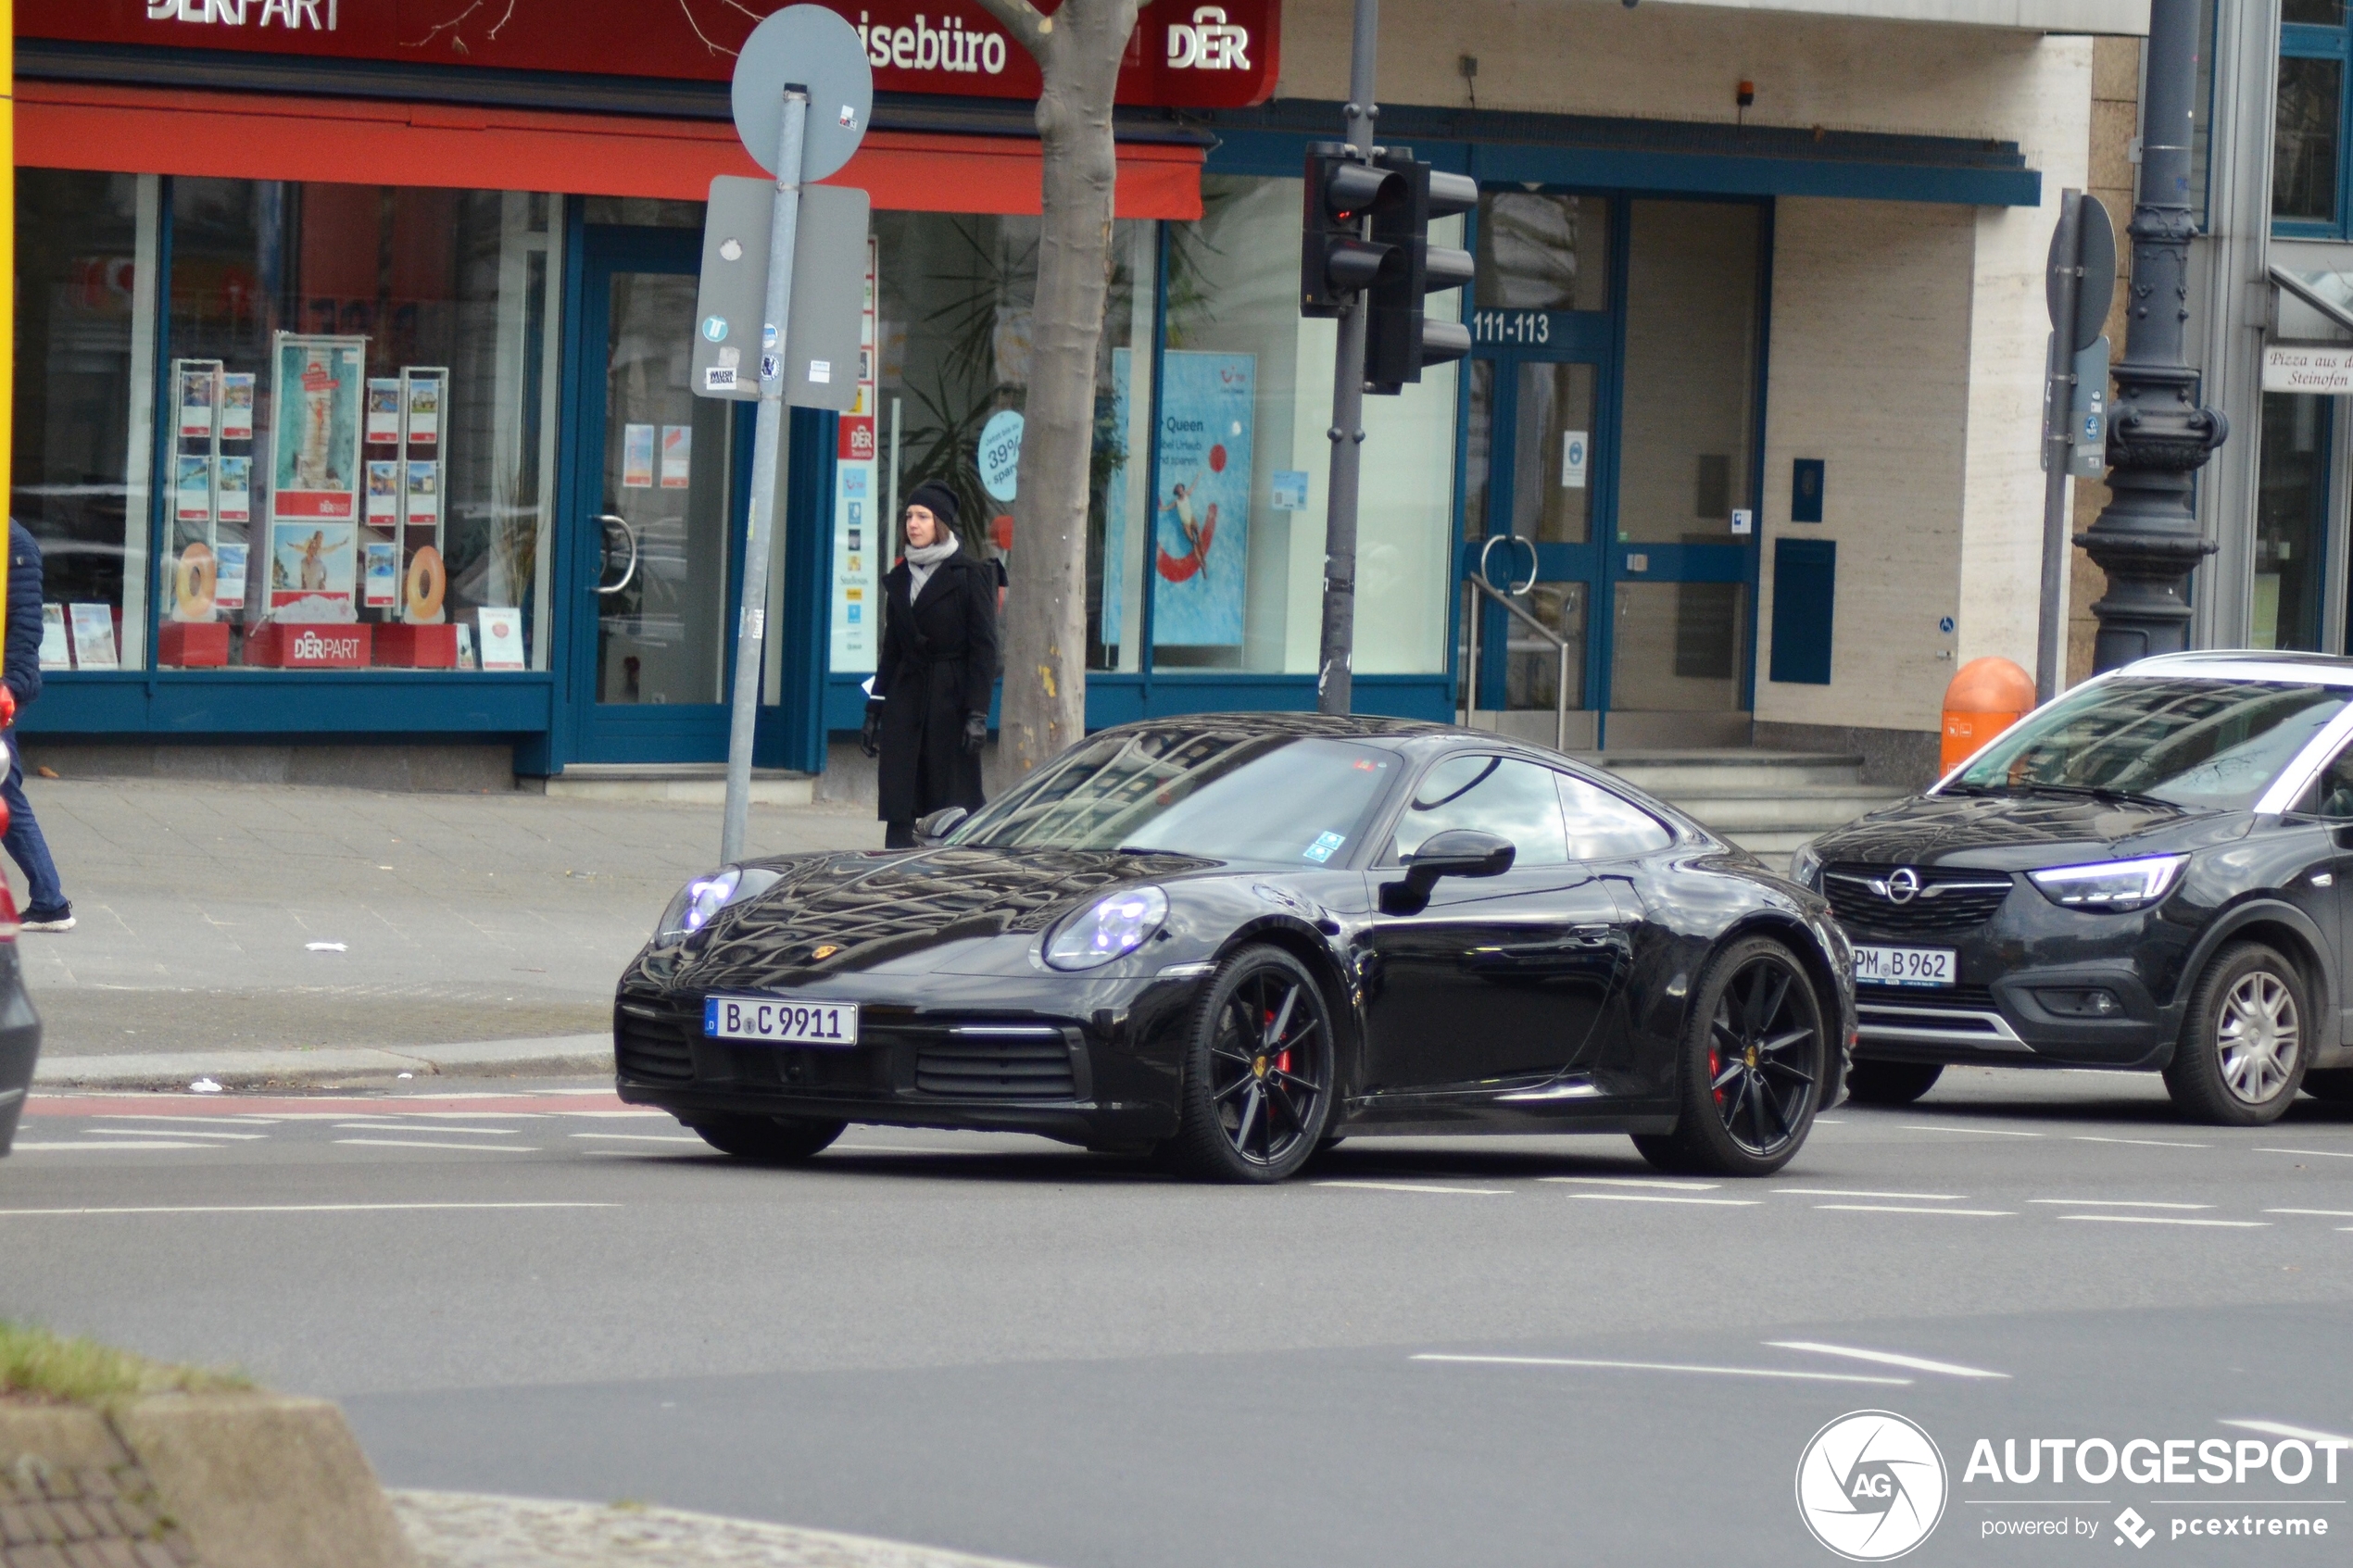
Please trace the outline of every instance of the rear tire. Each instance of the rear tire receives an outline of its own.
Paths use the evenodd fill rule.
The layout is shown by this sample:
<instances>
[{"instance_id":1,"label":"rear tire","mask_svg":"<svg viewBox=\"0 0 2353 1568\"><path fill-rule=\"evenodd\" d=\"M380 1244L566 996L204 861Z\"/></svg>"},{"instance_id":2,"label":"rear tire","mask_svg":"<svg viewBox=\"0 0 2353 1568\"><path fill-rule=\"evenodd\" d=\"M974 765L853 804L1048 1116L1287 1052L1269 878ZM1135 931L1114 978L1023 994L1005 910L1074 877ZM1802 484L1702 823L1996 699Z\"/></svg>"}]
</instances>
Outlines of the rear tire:
<instances>
[{"instance_id":1,"label":"rear tire","mask_svg":"<svg viewBox=\"0 0 2353 1568\"><path fill-rule=\"evenodd\" d=\"M1668 1172L1743 1176L1767 1175L1780 1169L1801 1148L1834 1068L1831 1032L1806 969L1787 946L1768 936L1739 941L1717 956L1695 988L1685 1027L1678 1078L1679 1123L1673 1134L1634 1135L1636 1148L1652 1165Z\"/></svg>"},{"instance_id":2,"label":"rear tire","mask_svg":"<svg viewBox=\"0 0 2353 1568\"><path fill-rule=\"evenodd\" d=\"M2300 971L2274 947L2245 941L2225 947L2209 963L2193 989L2174 1056L2163 1075L2171 1096L2185 1117L2208 1124L2254 1126L2276 1121L2294 1101L2309 1060L2305 1037L2313 1018Z\"/></svg>"},{"instance_id":3,"label":"rear tire","mask_svg":"<svg viewBox=\"0 0 2353 1568\"><path fill-rule=\"evenodd\" d=\"M2334 1103L2353 1103L2353 1069L2334 1069L2330 1070L2308 1071L2301 1085L2304 1091L2318 1098Z\"/></svg>"},{"instance_id":4,"label":"rear tire","mask_svg":"<svg viewBox=\"0 0 2353 1568\"><path fill-rule=\"evenodd\" d=\"M1886 1107L1900 1107L1915 1103L1937 1083L1944 1070L1943 1064L1856 1060L1849 1068L1846 1083L1848 1097L1857 1103Z\"/></svg>"},{"instance_id":5,"label":"rear tire","mask_svg":"<svg viewBox=\"0 0 2353 1568\"><path fill-rule=\"evenodd\" d=\"M764 1163L795 1163L806 1160L831 1145L846 1128L845 1122L789 1117L726 1116L693 1124L691 1129L713 1148L731 1156Z\"/></svg>"}]
</instances>

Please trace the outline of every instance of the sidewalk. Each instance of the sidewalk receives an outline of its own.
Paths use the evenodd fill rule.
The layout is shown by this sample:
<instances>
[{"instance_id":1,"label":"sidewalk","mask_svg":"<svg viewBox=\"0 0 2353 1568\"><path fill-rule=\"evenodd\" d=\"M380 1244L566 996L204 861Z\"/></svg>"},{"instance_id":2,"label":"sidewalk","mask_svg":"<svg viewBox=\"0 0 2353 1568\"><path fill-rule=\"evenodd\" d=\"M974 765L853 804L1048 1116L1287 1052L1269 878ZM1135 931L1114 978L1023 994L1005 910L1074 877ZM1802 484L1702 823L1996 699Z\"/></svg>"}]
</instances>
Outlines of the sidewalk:
<instances>
[{"instance_id":1,"label":"sidewalk","mask_svg":"<svg viewBox=\"0 0 2353 1568\"><path fill-rule=\"evenodd\" d=\"M190 1063L211 1062L249 1081L439 1072L574 1071L605 1052L585 1039L609 1034L611 986L680 884L715 864L721 814L715 807L598 802L523 795L399 794L308 786L29 778L26 784L80 922L68 935L25 934L18 941L30 990L45 1023L43 1082L188 1082ZM752 853L880 846L881 827L866 807L753 808L748 840ZM10 885L21 907L24 883L9 864Z\"/></svg>"}]
</instances>

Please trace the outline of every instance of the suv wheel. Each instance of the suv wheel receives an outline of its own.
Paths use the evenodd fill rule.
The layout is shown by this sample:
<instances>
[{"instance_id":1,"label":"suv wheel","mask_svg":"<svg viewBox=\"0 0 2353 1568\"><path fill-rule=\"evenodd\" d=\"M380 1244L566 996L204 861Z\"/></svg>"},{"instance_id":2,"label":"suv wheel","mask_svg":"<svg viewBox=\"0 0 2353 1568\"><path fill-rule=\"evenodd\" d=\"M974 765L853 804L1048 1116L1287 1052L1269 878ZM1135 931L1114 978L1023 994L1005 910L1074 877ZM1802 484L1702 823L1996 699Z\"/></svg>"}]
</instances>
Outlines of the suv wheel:
<instances>
[{"instance_id":1,"label":"suv wheel","mask_svg":"<svg viewBox=\"0 0 2353 1568\"><path fill-rule=\"evenodd\" d=\"M2296 966L2273 947L2246 941L2227 946L2209 963L2192 992L2182 1035L2164 1077L2171 1097L2186 1116L2212 1124L2259 1125L2278 1119L2294 1100L2308 1066L2303 1035L2310 1016L2302 978Z\"/></svg>"},{"instance_id":2,"label":"suv wheel","mask_svg":"<svg viewBox=\"0 0 2353 1568\"><path fill-rule=\"evenodd\" d=\"M1846 1086L1849 1099L1862 1104L1889 1107L1907 1106L1924 1096L1939 1079L1944 1069L1943 1064L1866 1060L1856 1060L1849 1069Z\"/></svg>"}]
</instances>

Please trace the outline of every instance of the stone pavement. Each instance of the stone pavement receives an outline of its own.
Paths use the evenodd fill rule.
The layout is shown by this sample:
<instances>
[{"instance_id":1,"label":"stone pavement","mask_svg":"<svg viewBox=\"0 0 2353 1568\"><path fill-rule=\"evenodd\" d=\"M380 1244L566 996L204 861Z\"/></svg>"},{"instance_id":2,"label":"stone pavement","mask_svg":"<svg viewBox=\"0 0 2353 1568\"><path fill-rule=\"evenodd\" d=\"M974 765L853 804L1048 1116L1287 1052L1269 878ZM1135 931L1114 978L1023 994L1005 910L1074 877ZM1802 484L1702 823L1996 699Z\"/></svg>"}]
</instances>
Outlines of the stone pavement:
<instances>
[{"instance_id":1,"label":"stone pavement","mask_svg":"<svg viewBox=\"0 0 2353 1568\"><path fill-rule=\"evenodd\" d=\"M431 1047L467 1042L526 1042L506 1055L529 1059L532 1041L609 1032L611 985L681 884L715 864L721 813L713 807L570 800L517 793L447 795L164 780L26 781L80 923L72 933L19 937L28 985L44 1020L44 1078L68 1059L221 1051L299 1054L374 1047L433 1058ZM882 829L867 807L753 808L748 840L753 853L879 846ZM473 1071L493 1070L501 1053L481 1049ZM12 863L6 868L20 908L24 884Z\"/></svg>"},{"instance_id":2,"label":"stone pavement","mask_svg":"<svg viewBox=\"0 0 2353 1568\"><path fill-rule=\"evenodd\" d=\"M940 1549L631 1504L608 1505L419 1491L392 1491L388 1495L424 1568L1019 1568L1016 1564Z\"/></svg>"}]
</instances>

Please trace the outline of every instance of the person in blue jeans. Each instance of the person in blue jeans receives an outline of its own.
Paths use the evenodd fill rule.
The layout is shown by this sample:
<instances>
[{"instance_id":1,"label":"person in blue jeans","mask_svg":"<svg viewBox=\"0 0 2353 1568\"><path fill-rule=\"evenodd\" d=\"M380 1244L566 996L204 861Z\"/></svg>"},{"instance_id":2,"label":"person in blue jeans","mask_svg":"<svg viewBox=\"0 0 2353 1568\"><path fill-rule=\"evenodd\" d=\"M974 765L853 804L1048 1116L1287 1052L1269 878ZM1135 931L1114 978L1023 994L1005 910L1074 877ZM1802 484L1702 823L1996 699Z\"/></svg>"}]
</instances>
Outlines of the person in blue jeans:
<instances>
[{"instance_id":1,"label":"person in blue jeans","mask_svg":"<svg viewBox=\"0 0 2353 1568\"><path fill-rule=\"evenodd\" d=\"M13 718L0 738L6 750L6 771L0 792L9 815L6 832L0 841L26 876L29 885L28 902L21 918L21 930L31 932L66 932L76 923L44 837L23 788L23 774ZM40 696L43 684L39 656L43 634L43 557L37 538L20 522L11 517L5 666L0 673L19 712Z\"/></svg>"}]
</instances>

